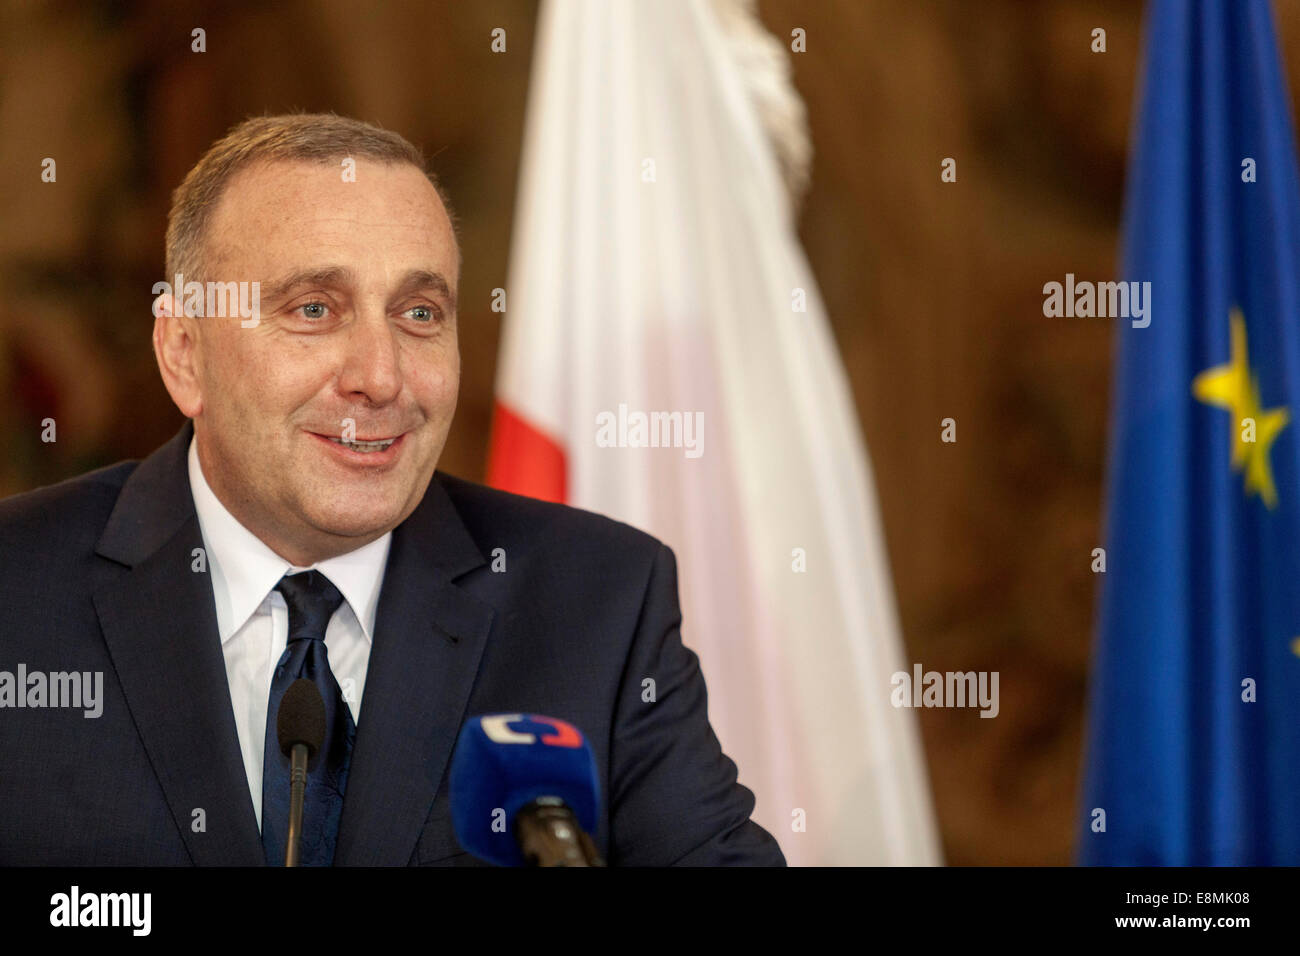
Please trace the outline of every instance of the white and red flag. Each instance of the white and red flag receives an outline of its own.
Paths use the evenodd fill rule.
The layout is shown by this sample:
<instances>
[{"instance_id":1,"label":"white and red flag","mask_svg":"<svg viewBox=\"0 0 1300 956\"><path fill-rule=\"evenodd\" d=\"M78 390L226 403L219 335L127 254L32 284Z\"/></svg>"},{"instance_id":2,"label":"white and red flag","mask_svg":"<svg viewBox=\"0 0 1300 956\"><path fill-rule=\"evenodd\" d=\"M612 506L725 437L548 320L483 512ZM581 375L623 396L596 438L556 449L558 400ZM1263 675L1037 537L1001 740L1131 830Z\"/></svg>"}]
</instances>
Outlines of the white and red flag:
<instances>
[{"instance_id":1,"label":"white and red flag","mask_svg":"<svg viewBox=\"0 0 1300 956\"><path fill-rule=\"evenodd\" d=\"M795 194L809 166L801 105L788 80L788 52L757 24L751 4L735 0L549 0L542 7L530 90L489 466L492 485L602 513L641 528L670 545L677 558L685 644L698 654L708 683L710 723L758 801L754 818L776 837L791 864L935 864L941 856L914 713L891 706L891 675L907 671L867 454L828 320L795 230Z\"/></svg>"}]
</instances>

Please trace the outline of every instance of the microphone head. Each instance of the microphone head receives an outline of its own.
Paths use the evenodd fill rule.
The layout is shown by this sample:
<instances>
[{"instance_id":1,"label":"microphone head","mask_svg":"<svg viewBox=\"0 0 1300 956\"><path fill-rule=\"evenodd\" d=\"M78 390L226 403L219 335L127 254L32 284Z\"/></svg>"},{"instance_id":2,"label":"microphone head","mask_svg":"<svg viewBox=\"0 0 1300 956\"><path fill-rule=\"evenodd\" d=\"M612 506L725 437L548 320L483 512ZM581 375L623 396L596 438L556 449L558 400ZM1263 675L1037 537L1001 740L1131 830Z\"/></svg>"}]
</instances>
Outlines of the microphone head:
<instances>
[{"instance_id":1,"label":"microphone head","mask_svg":"<svg viewBox=\"0 0 1300 956\"><path fill-rule=\"evenodd\" d=\"M526 866L515 833L515 816L521 808L541 797L557 797L573 811L582 830L594 835L599 816L600 794L594 754L581 732L568 722L549 717L519 713L488 715L473 718L463 726L452 760L449 785L452 819L457 839L465 850L483 860L502 866Z\"/></svg>"},{"instance_id":2,"label":"microphone head","mask_svg":"<svg viewBox=\"0 0 1300 956\"><path fill-rule=\"evenodd\" d=\"M324 702L320 693L313 681L300 677L290 685L280 703L276 721L278 742L283 753L288 756L295 744L301 743L307 745L309 762L322 747L326 731L326 718Z\"/></svg>"}]
</instances>

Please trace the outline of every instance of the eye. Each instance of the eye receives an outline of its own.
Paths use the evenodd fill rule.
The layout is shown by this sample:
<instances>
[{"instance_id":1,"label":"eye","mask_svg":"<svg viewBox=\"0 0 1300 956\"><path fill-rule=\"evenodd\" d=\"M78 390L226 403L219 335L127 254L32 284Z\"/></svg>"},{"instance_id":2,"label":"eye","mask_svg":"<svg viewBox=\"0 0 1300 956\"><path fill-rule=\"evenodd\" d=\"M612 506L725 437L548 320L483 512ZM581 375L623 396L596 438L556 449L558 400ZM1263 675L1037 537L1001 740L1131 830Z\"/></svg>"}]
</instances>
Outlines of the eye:
<instances>
[{"instance_id":1,"label":"eye","mask_svg":"<svg viewBox=\"0 0 1300 956\"><path fill-rule=\"evenodd\" d=\"M435 321L439 318L440 312L432 307L425 305L420 305L407 310L406 314L411 317L422 323L427 323Z\"/></svg>"},{"instance_id":2,"label":"eye","mask_svg":"<svg viewBox=\"0 0 1300 956\"><path fill-rule=\"evenodd\" d=\"M326 317L328 306L321 302L316 301L310 302L298 307L297 311L301 312L305 318L313 320L318 320Z\"/></svg>"}]
</instances>

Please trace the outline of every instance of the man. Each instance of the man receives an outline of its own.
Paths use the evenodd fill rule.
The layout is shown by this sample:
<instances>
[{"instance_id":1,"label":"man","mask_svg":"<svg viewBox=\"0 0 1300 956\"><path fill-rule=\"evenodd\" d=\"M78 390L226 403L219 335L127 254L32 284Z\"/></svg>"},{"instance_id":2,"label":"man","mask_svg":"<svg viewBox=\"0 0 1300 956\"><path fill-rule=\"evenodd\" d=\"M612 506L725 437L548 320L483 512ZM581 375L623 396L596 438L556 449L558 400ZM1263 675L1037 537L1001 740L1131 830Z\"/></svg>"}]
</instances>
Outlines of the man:
<instances>
[{"instance_id":1,"label":"man","mask_svg":"<svg viewBox=\"0 0 1300 956\"><path fill-rule=\"evenodd\" d=\"M594 750L603 801L595 843L611 865L784 864L774 839L749 819L754 804L707 722L705 685L695 656L680 643L674 556L649 535L593 514L490 490L434 471L453 417L459 384L456 300L460 253L447 206L419 151L395 134L330 114L249 119L211 147L176 191L167 233L167 275L184 277L156 297L153 343L163 382L188 422L175 437L143 462L126 462L0 503L0 669L13 672L8 701L0 690L0 864L279 864L286 844L288 764L277 743L274 718L288 685L301 677L316 685L327 708L326 739L308 782L304 864L477 864L456 842L450 818L447 771L457 734L467 718L492 711L546 714L581 728ZM216 283L222 307L194 291Z\"/></svg>"}]
</instances>

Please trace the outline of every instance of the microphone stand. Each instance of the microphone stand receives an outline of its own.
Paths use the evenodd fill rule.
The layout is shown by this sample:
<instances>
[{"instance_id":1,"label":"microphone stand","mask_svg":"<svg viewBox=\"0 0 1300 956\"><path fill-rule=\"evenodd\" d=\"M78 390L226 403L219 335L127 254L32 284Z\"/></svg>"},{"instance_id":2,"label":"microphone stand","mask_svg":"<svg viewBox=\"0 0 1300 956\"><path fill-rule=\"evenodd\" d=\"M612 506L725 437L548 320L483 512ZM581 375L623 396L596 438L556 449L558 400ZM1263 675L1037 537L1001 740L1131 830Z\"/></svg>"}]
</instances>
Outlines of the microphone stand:
<instances>
[{"instance_id":1,"label":"microphone stand","mask_svg":"<svg viewBox=\"0 0 1300 956\"><path fill-rule=\"evenodd\" d=\"M290 780L291 790L287 834L285 867L295 867L299 866L301 837L303 819L308 758L308 748L306 744L297 743L292 746Z\"/></svg>"}]
</instances>

